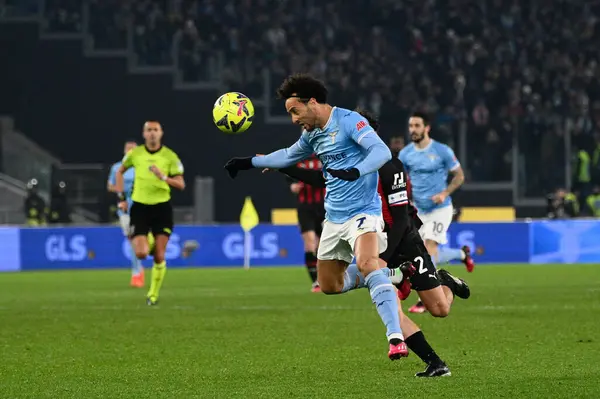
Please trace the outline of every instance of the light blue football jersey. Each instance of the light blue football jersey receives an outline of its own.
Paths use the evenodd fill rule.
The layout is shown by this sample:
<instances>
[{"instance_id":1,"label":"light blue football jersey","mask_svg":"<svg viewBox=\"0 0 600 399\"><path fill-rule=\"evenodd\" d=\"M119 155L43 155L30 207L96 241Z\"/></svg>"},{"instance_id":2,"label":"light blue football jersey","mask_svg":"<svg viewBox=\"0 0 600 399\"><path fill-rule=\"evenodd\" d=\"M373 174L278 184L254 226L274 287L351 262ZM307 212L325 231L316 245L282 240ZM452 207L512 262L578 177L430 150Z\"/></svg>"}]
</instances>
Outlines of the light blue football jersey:
<instances>
[{"instance_id":1,"label":"light blue football jersey","mask_svg":"<svg viewBox=\"0 0 600 399\"><path fill-rule=\"evenodd\" d=\"M451 147L431 139L431 143L426 148L420 149L413 143L400 150L399 157L408 173L411 181L413 201L419 212L427 213L439 208L445 207L451 204L451 199L449 195L444 202L440 204L435 204L432 199L434 195L444 191L447 187L448 173L453 170L461 166Z\"/></svg>"},{"instance_id":2,"label":"light blue football jersey","mask_svg":"<svg viewBox=\"0 0 600 399\"><path fill-rule=\"evenodd\" d=\"M126 170L123 176L124 178L124 194L125 198L128 203L128 209L131 209L132 202L131 196L133 191L133 187L135 175L134 168L130 168ZM117 162L111 167L108 180L109 184L116 185L116 171L121 167L121 162ZM124 214L121 210L118 210L118 215Z\"/></svg>"},{"instance_id":3,"label":"light blue football jersey","mask_svg":"<svg viewBox=\"0 0 600 399\"><path fill-rule=\"evenodd\" d=\"M324 204L326 212L326 219L334 223L343 223L359 214L381 215L381 201L377 192L378 178L377 170L391 158L391 152L364 118L356 112L334 106L330 118L323 128L317 128L309 132L304 130L299 140L290 147L267 155L253 158L252 162L254 167L282 168L291 165L316 153L323 165L323 171L326 181L326 194ZM331 176L325 169L358 169L361 177L354 181L347 181Z\"/></svg>"}]
</instances>

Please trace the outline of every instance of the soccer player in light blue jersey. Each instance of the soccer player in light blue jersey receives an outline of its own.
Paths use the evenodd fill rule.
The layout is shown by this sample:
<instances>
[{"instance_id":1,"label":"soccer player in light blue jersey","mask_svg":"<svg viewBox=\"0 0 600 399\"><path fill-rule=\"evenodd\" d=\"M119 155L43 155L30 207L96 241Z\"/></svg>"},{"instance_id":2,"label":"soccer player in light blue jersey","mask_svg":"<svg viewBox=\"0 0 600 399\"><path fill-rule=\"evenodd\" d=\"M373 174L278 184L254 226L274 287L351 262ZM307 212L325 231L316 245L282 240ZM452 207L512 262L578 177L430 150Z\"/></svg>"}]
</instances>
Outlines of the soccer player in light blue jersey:
<instances>
[{"instance_id":1,"label":"soccer player in light blue jersey","mask_svg":"<svg viewBox=\"0 0 600 399\"><path fill-rule=\"evenodd\" d=\"M125 200L128 205L127 210L119 209L117 212L124 235L129 239L130 233L130 217L128 212L131 208L132 202L131 196L133 189L134 175L134 169L132 167L124 173L124 190L123 194L124 198L120 198L120 200ZM136 256L131 246L131 263L132 269L131 286L140 288L144 286L144 270L140 260ZM116 186L116 171L121 167L121 162L117 162L111 167L107 185L108 191L117 193ZM131 150L137 146L136 142L132 140L125 142L124 150L124 154L126 154Z\"/></svg>"},{"instance_id":2,"label":"soccer player in light blue jersey","mask_svg":"<svg viewBox=\"0 0 600 399\"><path fill-rule=\"evenodd\" d=\"M414 113L409 120L409 132L412 143L401 150L399 156L410 177L414 204L418 210L418 214L423 223L420 232L429 254L436 263L448 262L455 259L460 260L465 264L469 272L473 271L474 263L470 255L470 249L466 246L461 249L443 248L437 246L447 244L447 232L453 217L453 209L450 195L461 186L464 181L464 173L459 162L451 148L430 138L430 121L424 113ZM427 310L421 301L408 310L414 313L422 313ZM451 183L447 183L449 173L452 177Z\"/></svg>"},{"instance_id":3,"label":"soccer player in light blue jersey","mask_svg":"<svg viewBox=\"0 0 600 399\"><path fill-rule=\"evenodd\" d=\"M264 156L230 159L225 166L232 179L241 170L256 168L278 169L288 167L316 153L323 164L326 182L325 210L326 216L317 255L318 283L325 294L338 294L355 288L361 273L379 314L386 327L390 349L388 355L392 361L408 355L400 325L395 290L388 276L379 266L379 254L386 249L387 241L383 228L381 201L377 191L378 179L377 170L391 159L391 153L385 144L376 134L366 119L356 112L327 105L327 90L321 82L307 75L299 74L288 77L278 90L278 96L285 100L285 107L294 124L300 125L303 129L300 139L289 148L279 150ZM355 256L358 268L353 272L349 272L348 266Z\"/></svg>"}]
</instances>

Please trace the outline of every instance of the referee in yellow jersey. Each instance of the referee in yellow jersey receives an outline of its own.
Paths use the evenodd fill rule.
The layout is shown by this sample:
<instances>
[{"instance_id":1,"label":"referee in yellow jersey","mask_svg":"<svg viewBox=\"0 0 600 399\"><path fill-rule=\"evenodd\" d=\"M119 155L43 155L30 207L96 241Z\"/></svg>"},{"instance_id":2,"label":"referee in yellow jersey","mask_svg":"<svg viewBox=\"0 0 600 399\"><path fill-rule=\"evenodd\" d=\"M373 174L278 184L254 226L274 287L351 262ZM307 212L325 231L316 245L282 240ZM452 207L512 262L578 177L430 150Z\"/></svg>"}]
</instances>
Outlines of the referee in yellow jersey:
<instances>
[{"instance_id":1,"label":"referee in yellow jersey","mask_svg":"<svg viewBox=\"0 0 600 399\"><path fill-rule=\"evenodd\" d=\"M181 161L176 153L161 143L163 131L159 121L146 121L143 128L143 134L145 145L134 148L125 155L121 165L116 174L116 189L122 199L124 184L123 173L130 168L135 168L135 173L130 214L130 233L134 250L138 259L144 259L152 252L154 260L151 276L151 284L147 296L147 305L157 305L159 293L166 271L166 263L165 256L167 244L173 229L173 212L170 200L172 187L181 190L185 189L185 182L183 176L184 169ZM150 231L155 239L154 249L151 251L148 238ZM118 207L127 210L127 201L121 201Z\"/></svg>"}]
</instances>

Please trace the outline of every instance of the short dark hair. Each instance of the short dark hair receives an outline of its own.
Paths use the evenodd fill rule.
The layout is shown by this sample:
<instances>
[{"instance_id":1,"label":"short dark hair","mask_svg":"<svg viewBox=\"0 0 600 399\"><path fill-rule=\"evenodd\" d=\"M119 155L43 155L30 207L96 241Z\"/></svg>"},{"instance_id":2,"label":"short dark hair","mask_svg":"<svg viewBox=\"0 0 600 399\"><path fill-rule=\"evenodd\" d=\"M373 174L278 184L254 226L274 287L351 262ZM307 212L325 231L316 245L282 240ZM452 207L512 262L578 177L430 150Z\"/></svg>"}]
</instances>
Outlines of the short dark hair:
<instances>
[{"instance_id":1,"label":"short dark hair","mask_svg":"<svg viewBox=\"0 0 600 399\"><path fill-rule=\"evenodd\" d=\"M430 119L428 115L424 112L418 111L414 112L413 112L410 117L421 118L423 121L424 126L429 126L430 124Z\"/></svg>"},{"instance_id":2,"label":"short dark hair","mask_svg":"<svg viewBox=\"0 0 600 399\"><path fill-rule=\"evenodd\" d=\"M297 97L303 102L307 102L314 97L317 102L323 104L327 102L327 97L328 91L323 82L307 74L303 74L299 73L288 76L277 90L277 95L279 99L287 99L293 97Z\"/></svg>"},{"instance_id":3,"label":"short dark hair","mask_svg":"<svg viewBox=\"0 0 600 399\"><path fill-rule=\"evenodd\" d=\"M380 126L378 121L374 114L368 111L363 109L358 108L354 110L365 118L368 122L371 127L377 132Z\"/></svg>"}]
</instances>

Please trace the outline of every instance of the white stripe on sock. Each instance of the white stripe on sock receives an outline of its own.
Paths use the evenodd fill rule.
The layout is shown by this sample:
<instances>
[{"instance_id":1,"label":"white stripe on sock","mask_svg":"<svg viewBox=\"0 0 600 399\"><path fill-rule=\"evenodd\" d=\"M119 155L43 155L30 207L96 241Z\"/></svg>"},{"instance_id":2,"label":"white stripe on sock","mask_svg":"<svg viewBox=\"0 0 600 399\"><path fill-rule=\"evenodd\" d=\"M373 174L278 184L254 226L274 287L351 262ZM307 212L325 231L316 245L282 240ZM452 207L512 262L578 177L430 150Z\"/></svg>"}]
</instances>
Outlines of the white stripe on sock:
<instances>
[{"instance_id":1,"label":"white stripe on sock","mask_svg":"<svg viewBox=\"0 0 600 399\"><path fill-rule=\"evenodd\" d=\"M371 297L372 295L373 297L374 291L375 293L378 289L383 288L389 287L393 288L394 287L393 284L389 283L386 283L375 286L372 290L370 290Z\"/></svg>"},{"instance_id":2,"label":"white stripe on sock","mask_svg":"<svg viewBox=\"0 0 600 399\"><path fill-rule=\"evenodd\" d=\"M392 333L387 337L388 339L388 341L392 339L402 339L400 340L404 341L404 337L402 333Z\"/></svg>"}]
</instances>

